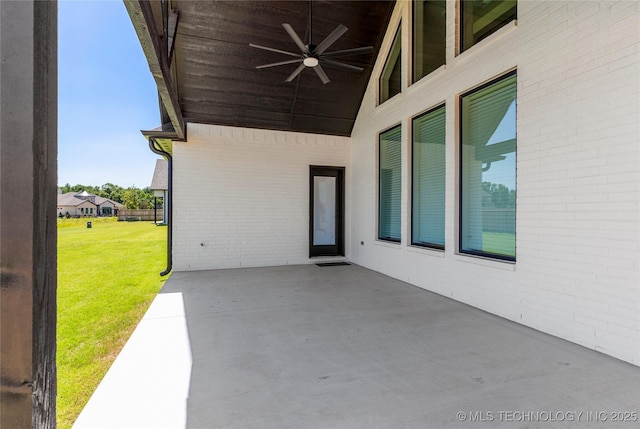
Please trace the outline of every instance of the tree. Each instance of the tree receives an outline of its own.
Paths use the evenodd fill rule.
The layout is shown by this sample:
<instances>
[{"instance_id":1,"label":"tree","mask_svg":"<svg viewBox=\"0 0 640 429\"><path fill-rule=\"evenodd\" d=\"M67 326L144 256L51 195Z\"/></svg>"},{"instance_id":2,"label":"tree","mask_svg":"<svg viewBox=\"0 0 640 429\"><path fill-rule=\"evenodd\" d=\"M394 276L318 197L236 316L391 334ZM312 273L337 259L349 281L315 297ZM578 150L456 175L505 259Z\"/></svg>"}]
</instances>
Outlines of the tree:
<instances>
[{"instance_id":1,"label":"tree","mask_svg":"<svg viewBox=\"0 0 640 429\"><path fill-rule=\"evenodd\" d=\"M122 198L122 203L129 209L140 209L140 203L141 199L137 188L130 187L123 191Z\"/></svg>"},{"instance_id":2,"label":"tree","mask_svg":"<svg viewBox=\"0 0 640 429\"><path fill-rule=\"evenodd\" d=\"M100 189L103 194L102 197L108 198L117 202L122 203L123 188L117 185L111 183L107 183L102 185Z\"/></svg>"},{"instance_id":3,"label":"tree","mask_svg":"<svg viewBox=\"0 0 640 429\"><path fill-rule=\"evenodd\" d=\"M482 182L482 189L486 192L491 195L491 201L494 207L499 208L514 208L516 203L516 191L502 184L498 184L490 182Z\"/></svg>"}]
</instances>

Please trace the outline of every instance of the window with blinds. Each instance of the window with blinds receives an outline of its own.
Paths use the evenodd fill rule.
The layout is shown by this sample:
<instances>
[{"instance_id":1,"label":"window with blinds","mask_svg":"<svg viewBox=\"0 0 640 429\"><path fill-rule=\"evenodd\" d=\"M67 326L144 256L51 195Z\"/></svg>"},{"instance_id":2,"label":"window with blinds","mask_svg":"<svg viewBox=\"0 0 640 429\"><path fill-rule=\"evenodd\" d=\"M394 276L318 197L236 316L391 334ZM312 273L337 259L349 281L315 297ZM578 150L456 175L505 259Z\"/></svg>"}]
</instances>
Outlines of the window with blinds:
<instances>
[{"instance_id":1,"label":"window with blinds","mask_svg":"<svg viewBox=\"0 0 640 429\"><path fill-rule=\"evenodd\" d=\"M516 75L513 71L508 75L463 95L461 99L461 157L460 248L461 252L515 261L516 252Z\"/></svg>"},{"instance_id":2,"label":"window with blinds","mask_svg":"<svg viewBox=\"0 0 640 429\"><path fill-rule=\"evenodd\" d=\"M517 19L517 0L460 0L461 12L460 17L461 23L460 52L464 51L490 35L511 21Z\"/></svg>"},{"instance_id":3,"label":"window with blinds","mask_svg":"<svg viewBox=\"0 0 640 429\"><path fill-rule=\"evenodd\" d=\"M413 53L412 57L413 69L413 83L445 64L446 48L446 0L415 0L413 3Z\"/></svg>"},{"instance_id":4,"label":"window with blinds","mask_svg":"<svg viewBox=\"0 0 640 429\"><path fill-rule=\"evenodd\" d=\"M379 139L379 200L378 223L378 239L396 242L401 242L401 130L401 126L399 125L380 134Z\"/></svg>"},{"instance_id":5,"label":"window with blinds","mask_svg":"<svg viewBox=\"0 0 640 429\"><path fill-rule=\"evenodd\" d=\"M413 139L412 148L412 244L414 245L444 249L445 217L445 106L443 105L413 119L412 130Z\"/></svg>"}]
</instances>

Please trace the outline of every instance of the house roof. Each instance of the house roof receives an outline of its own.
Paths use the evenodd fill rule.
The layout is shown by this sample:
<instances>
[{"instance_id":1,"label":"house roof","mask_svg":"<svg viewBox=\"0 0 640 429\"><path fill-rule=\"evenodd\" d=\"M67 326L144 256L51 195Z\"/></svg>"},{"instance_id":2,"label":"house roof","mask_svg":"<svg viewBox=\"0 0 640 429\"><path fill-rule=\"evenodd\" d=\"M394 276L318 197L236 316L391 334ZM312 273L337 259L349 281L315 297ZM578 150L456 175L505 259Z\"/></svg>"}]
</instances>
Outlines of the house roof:
<instances>
[{"instance_id":1,"label":"house roof","mask_svg":"<svg viewBox=\"0 0 640 429\"><path fill-rule=\"evenodd\" d=\"M152 190L168 190L168 162L163 159L157 159L153 176L150 188Z\"/></svg>"},{"instance_id":2,"label":"house roof","mask_svg":"<svg viewBox=\"0 0 640 429\"><path fill-rule=\"evenodd\" d=\"M360 73L322 65L331 82L324 84L312 70L305 70L291 82L284 81L296 68L296 63L258 70L255 66L293 59L280 53L249 47L251 43L296 53L300 50L281 25L288 22L306 44L309 27L309 1L210 1L170 0L166 2L149 2L141 0L124 0L158 87L161 101L162 134L174 132L174 139L185 139L187 122L346 136L350 134L372 71L395 1L337 1L317 0L313 2L312 36L314 44L318 44L341 23L349 29L326 52L369 46L374 48L372 53L336 58L341 61L365 69Z\"/></svg>"},{"instance_id":3,"label":"house roof","mask_svg":"<svg viewBox=\"0 0 640 429\"><path fill-rule=\"evenodd\" d=\"M104 197L98 196L96 196L95 199L96 205L100 206L106 203L111 203L114 207L118 208L122 208L125 206L124 205L113 200Z\"/></svg>"},{"instance_id":4,"label":"house roof","mask_svg":"<svg viewBox=\"0 0 640 429\"><path fill-rule=\"evenodd\" d=\"M70 192L62 194L58 194L57 199L57 206L77 206L83 203L88 203L95 206L96 204L92 203L90 200L86 200L82 199L76 197L76 195L81 195L76 192Z\"/></svg>"},{"instance_id":5,"label":"house roof","mask_svg":"<svg viewBox=\"0 0 640 429\"><path fill-rule=\"evenodd\" d=\"M118 208L122 208L125 206L115 201L89 193L86 190L81 193L75 192L70 192L62 194L58 192L57 199L57 206L77 206L83 203L88 203L95 206L99 206L107 202L112 204ZM79 196L88 197L92 196L95 197L95 204L91 200L81 199L76 197Z\"/></svg>"}]
</instances>

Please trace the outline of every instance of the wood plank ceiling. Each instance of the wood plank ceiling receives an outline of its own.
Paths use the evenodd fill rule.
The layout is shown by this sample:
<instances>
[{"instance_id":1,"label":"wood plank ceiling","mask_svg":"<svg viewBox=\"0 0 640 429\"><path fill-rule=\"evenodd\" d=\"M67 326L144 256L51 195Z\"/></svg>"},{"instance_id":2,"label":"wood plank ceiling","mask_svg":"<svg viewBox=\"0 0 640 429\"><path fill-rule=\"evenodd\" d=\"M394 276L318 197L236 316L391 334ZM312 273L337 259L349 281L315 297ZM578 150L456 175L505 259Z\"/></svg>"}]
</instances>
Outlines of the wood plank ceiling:
<instances>
[{"instance_id":1,"label":"wood plank ceiling","mask_svg":"<svg viewBox=\"0 0 640 429\"><path fill-rule=\"evenodd\" d=\"M362 73L346 71L327 65L323 67L331 81L324 85L314 71L306 68L293 82L284 82L298 65L292 64L258 70L257 65L289 60L293 57L249 47L252 43L297 53L299 49L282 27L281 23L289 23L303 40L308 43L309 1L201 1L186 0L169 2L169 7L179 13L173 56L173 79L184 121L211 124L346 136L350 134L393 8L395 1L313 1L313 43L318 44L341 23L350 29L330 47L326 52L368 46L374 46L373 53L339 58L343 62L364 68Z\"/></svg>"}]
</instances>

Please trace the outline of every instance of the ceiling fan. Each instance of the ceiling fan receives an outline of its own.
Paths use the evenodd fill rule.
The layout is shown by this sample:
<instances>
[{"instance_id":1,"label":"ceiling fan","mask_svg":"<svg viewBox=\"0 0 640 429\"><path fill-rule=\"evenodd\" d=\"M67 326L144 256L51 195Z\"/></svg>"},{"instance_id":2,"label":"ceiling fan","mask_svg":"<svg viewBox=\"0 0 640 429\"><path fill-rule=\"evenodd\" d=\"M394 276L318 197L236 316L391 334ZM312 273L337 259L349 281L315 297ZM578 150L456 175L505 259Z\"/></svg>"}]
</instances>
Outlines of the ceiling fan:
<instances>
[{"instance_id":1,"label":"ceiling fan","mask_svg":"<svg viewBox=\"0 0 640 429\"><path fill-rule=\"evenodd\" d=\"M249 46L290 56L296 57L296 59L289 60L256 66L257 69L261 69L284 65L301 63L288 77L284 82L290 82L294 79L306 68L312 68L324 84L331 82L321 66L323 64L351 71L359 72L363 71L363 68L332 60L333 58L368 53L374 51L372 46L328 52L325 51L342 36L349 29L341 24L318 45L312 44L312 0L310 0L309 11L309 43L305 45L289 23L283 23L282 26L296 44L302 53L296 53L250 43Z\"/></svg>"}]
</instances>

